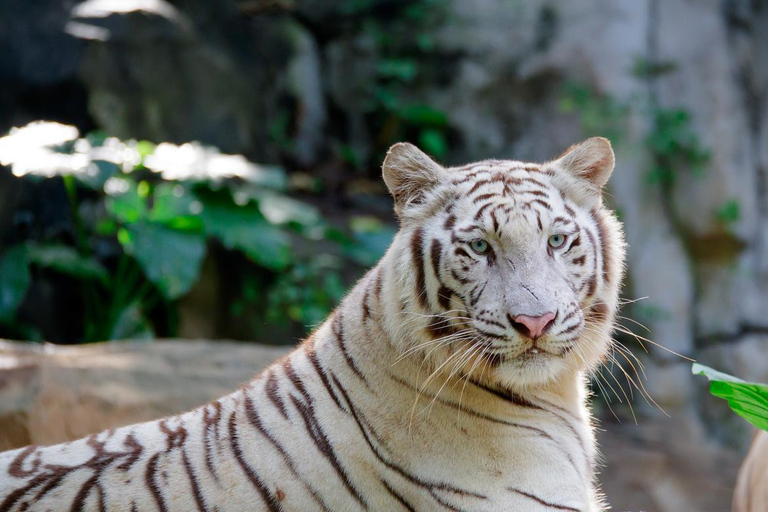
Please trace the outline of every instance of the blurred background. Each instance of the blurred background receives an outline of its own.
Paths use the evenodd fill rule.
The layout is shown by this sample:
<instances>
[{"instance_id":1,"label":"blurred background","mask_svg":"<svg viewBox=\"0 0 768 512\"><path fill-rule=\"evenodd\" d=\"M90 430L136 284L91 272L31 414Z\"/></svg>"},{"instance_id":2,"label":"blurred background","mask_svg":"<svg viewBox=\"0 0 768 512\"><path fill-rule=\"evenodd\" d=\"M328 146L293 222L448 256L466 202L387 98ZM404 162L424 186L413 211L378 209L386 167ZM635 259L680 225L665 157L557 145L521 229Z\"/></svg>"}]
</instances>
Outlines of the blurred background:
<instances>
[{"instance_id":1,"label":"blurred background","mask_svg":"<svg viewBox=\"0 0 768 512\"><path fill-rule=\"evenodd\" d=\"M630 247L619 343L639 359L616 350L617 365L605 366L593 385L605 466L600 479L615 510L680 511L728 511L737 468L751 439L750 427L707 393L706 383L692 376L688 357L748 380L768 382L768 2L761 0L252 0L5 0L0 3L0 185L0 338L30 341L5 347L15 355L13 370L0 370L0 430L19 432L16 443L35 441L29 393L51 385L19 360L53 351L40 341L71 345L102 341L164 338L243 340L291 346L326 315L365 269L377 261L397 229L380 175L380 162L391 143L410 140L448 166L491 157L543 161L590 135L610 137L618 157L607 198L624 223ZM223 369L222 390L253 374L248 345L207 342L180 356L123 340L132 357L98 375L135 371L142 351L167 362L160 373L194 376L196 366ZM67 367L89 366L97 349L67 352ZM185 407L208 400L201 393ZM112 385L109 396L128 396ZM240 362L235 372L226 360Z\"/></svg>"}]
</instances>

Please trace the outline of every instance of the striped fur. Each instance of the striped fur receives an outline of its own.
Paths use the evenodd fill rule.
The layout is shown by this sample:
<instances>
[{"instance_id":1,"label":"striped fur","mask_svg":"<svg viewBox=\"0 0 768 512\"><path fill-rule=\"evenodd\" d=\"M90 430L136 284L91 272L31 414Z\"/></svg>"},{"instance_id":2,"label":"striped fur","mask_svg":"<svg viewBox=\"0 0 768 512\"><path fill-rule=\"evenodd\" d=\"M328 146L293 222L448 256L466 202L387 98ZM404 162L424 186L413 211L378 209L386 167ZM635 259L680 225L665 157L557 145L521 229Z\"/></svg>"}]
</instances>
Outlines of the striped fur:
<instances>
[{"instance_id":1,"label":"striped fur","mask_svg":"<svg viewBox=\"0 0 768 512\"><path fill-rule=\"evenodd\" d=\"M199 511L257 510L280 511L428 510L477 511L597 511L601 503L595 480L596 447L586 405L586 377L608 350L624 256L619 222L601 205L600 189L613 168L613 154L605 139L589 139L554 162L539 165L510 161L486 161L459 168L443 169L410 144L393 146L384 165L384 177L394 196L401 229L381 262L363 277L328 320L288 356L272 365L240 390L193 411L170 418L99 433L77 441L48 447L33 446L0 454L0 511L22 510ZM551 327L535 344L514 326L516 315L541 315L547 310L558 313ZM551 234L566 234L566 242L557 250L546 244ZM486 239L490 252L476 254L470 241Z\"/></svg>"}]
</instances>

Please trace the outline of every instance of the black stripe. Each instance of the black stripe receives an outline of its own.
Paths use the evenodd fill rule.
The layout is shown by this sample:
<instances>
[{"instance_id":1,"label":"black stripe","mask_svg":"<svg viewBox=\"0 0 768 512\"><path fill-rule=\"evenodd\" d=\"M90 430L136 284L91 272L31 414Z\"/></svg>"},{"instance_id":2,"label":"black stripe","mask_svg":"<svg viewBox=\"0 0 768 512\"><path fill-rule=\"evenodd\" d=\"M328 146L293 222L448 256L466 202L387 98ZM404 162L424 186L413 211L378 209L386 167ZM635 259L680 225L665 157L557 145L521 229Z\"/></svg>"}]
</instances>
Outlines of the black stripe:
<instances>
[{"instance_id":1,"label":"black stripe","mask_svg":"<svg viewBox=\"0 0 768 512\"><path fill-rule=\"evenodd\" d=\"M153 498L155 501L160 512L166 512L167 508L162 495L160 489L155 480L155 475L159 458L161 454L156 452L149 460L145 472L145 482L151 493Z\"/></svg>"},{"instance_id":2,"label":"black stripe","mask_svg":"<svg viewBox=\"0 0 768 512\"><path fill-rule=\"evenodd\" d=\"M516 406L532 409L548 413L554 416L573 433L581 448L585 460L589 461L584 440L581 435L566 418L554 411L546 408L533 402L518 394L511 391L504 391L495 389L470 379L466 379L475 386L504 400ZM568 411L550 402L544 402L549 406L572 417L574 416Z\"/></svg>"},{"instance_id":3,"label":"black stripe","mask_svg":"<svg viewBox=\"0 0 768 512\"><path fill-rule=\"evenodd\" d=\"M597 265L597 255L598 247L596 242L595 237L589 229L582 230L587 234L588 239L592 246L594 256L593 259L593 272L589 279L588 283L588 287L587 296L592 296L595 292L597 284L596 277L598 272Z\"/></svg>"},{"instance_id":4,"label":"black stripe","mask_svg":"<svg viewBox=\"0 0 768 512\"><path fill-rule=\"evenodd\" d=\"M252 399L248 393L244 393L245 397L245 406L246 416L250 423L276 450L282 457L289 469L296 478L299 481L307 488L318 504L325 511L329 510L315 490L300 477L289 455L282 445L271 435L265 426Z\"/></svg>"},{"instance_id":5,"label":"black stripe","mask_svg":"<svg viewBox=\"0 0 768 512\"><path fill-rule=\"evenodd\" d=\"M269 512L279 512L281 508L278 499L270 493L266 485L252 469L245 460L242 449L239 445L237 438L235 411L233 411L229 420L229 438L232 451L241 468L261 497L267 506Z\"/></svg>"},{"instance_id":6,"label":"black stripe","mask_svg":"<svg viewBox=\"0 0 768 512\"><path fill-rule=\"evenodd\" d=\"M476 204L484 200L492 198L497 197L497 194L493 193L487 193L485 194L481 194L473 198L472 201L475 205Z\"/></svg>"},{"instance_id":7,"label":"black stripe","mask_svg":"<svg viewBox=\"0 0 768 512\"><path fill-rule=\"evenodd\" d=\"M322 366L317 356L316 350L312 350L308 352L308 356L312 365L319 376L326 389L331 397L335 403L340 409L344 410L335 392L332 387Z\"/></svg>"},{"instance_id":8,"label":"black stripe","mask_svg":"<svg viewBox=\"0 0 768 512\"><path fill-rule=\"evenodd\" d=\"M372 285L370 279L366 285L362 302L362 318L363 324L369 318L371 317L371 312L369 302L370 289Z\"/></svg>"},{"instance_id":9,"label":"black stripe","mask_svg":"<svg viewBox=\"0 0 768 512\"><path fill-rule=\"evenodd\" d=\"M382 479L381 480L382 483L387 490L404 508L410 512L415 512L416 509L409 503L405 499L401 494L396 491L390 486L386 480Z\"/></svg>"},{"instance_id":10,"label":"black stripe","mask_svg":"<svg viewBox=\"0 0 768 512\"><path fill-rule=\"evenodd\" d=\"M327 459L338 475L344 485L350 493L364 508L368 508L367 502L351 482L346 471L342 466L338 458L314 413L314 408L311 401L308 396L305 396L306 402L304 402L291 395L291 400L303 419L305 424L306 429L321 454Z\"/></svg>"},{"instance_id":11,"label":"black stripe","mask_svg":"<svg viewBox=\"0 0 768 512\"><path fill-rule=\"evenodd\" d=\"M414 233L411 240L411 252L413 260L413 264L416 272L416 285L415 294L418 302L425 310L430 310L427 295L423 252L423 238L424 232L423 228L418 228Z\"/></svg>"},{"instance_id":12,"label":"black stripe","mask_svg":"<svg viewBox=\"0 0 768 512\"><path fill-rule=\"evenodd\" d=\"M343 318L341 311L337 311L334 315L331 325L332 331L337 340L343 356L347 363L356 375L370 388L369 383L349 353L345 343L344 335Z\"/></svg>"},{"instance_id":13,"label":"black stripe","mask_svg":"<svg viewBox=\"0 0 768 512\"><path fill-rule=\"evenodd\" d=\"M495 202L488 202L479 208L474 217L474 220L477 221L481 218L485 209L491 206Z\"/></svg>"},{"instance_id":14,"label":"black stripe","mask_svg":"<svg viewBox=\"0 0 768 512\"><path fill-rule=\"evenodd\" d=\"M525 492L508 486L507 490L523 496L537 502L541 505L557 510L561 510L573 512L583 512L578 509L562 505L555 504L544 500L530 493Z\"/></svg>"},{"instance_id":15,"label":"black stripe","mask_svg":"<svg viewBox=\"0 0 768 512\"><path fill-rule=\"evenodd\" d=\"M205 456L206 466L209 472L217 483L219 480L218 475L214 469L211 436L218 441L219 426L219 422L221 418L221 403L217 400L211 404L213 407L213 413L209 413L209 406L204 406L203 423L203 440Z\"/></svg>"},{"instance_id":16,"label":"black stripe","mask_svg":"<svg viewBox=\"0 0 768 512\"><path fill-rule=\"evenodd\" d=\"M279 392L279 385L274 371L270 370L265 382L265 392L268 399L277 407L284 419L288 420L288 414L286 406Z\"/></svg>"},{"instance_id":17,"label":"black stripe","mask_svg":"<svg viewBox=\"0 0 768 512\"><path fill-rule=\"evenodd\" d=\"M603 278L606 283L610 283L611 274L609 269L613 266L612 257L608 244L609 240L608 226L602 213L598 210L594 210L592 215L596 222L600 243L602 259L602 266Z\"/></svg>"},{"instance_id":18,"label":"black stripe","mask_svg":"<svg viewBox=\"0 0 768 512\"><path fill-rule=\"evenodd\" d=\"M471 409L439 396L417 388L405 380L388 372L388 376L397 383L415 392L420 395L424 395L429 399L435 400L446 405L454 408L461 412L483 420L511 427L529 431L544 438L552 443L561 450L579 477L583 478L583 473L577 466L571 455L563 445L548 433L542 429L536 427L502 419Z\"/></svg>"},{"instance_id":19,"label":"black stripe","mask_svg":"<svg viewBox=\"0 0 768 512\"><path fill-rule=\"evenodd\" d=\"M445 491L455 493L464 496L480 499L487 499L486 496L473 492L461 489L442 482L431 482L425 481L414 475L408 472L401 467L391 462L382 455L381 450L376 447L371 440L372 435L380 445L382 441L361 413L355 407L346 391L341 387L333 374L330 376L338 386L343 397L352 414L359 429L370 449L379 461L412 483L426 489L430 490L434 498L440 499L433 494L435 490Z\"/></svg>"},{"instance_id":20,"label":"black stripe","mask_svg":"<svg viewBox=\"0 0 768 512\"><path fill-rule=\"evenodd\" d=\"M74 499L70 508L70 512L80 512L83 510L85 502L91 490L96 484L99 477L99 473L96 473L82 484L80 489Z\"/></svg>"},{"instance_id":21,"label":"black stripe","mask_svg":"<svg viewBox=\"0 0 768 512\"><path fill-rule=\"evenodd\" d=\"M197 507L200 512L205 512L208 510L205 503L198 480L194 472L186 451L185 447L182 446L181 450L182 456L182 461L191 484Z\"/></svg>"}]
</instances>

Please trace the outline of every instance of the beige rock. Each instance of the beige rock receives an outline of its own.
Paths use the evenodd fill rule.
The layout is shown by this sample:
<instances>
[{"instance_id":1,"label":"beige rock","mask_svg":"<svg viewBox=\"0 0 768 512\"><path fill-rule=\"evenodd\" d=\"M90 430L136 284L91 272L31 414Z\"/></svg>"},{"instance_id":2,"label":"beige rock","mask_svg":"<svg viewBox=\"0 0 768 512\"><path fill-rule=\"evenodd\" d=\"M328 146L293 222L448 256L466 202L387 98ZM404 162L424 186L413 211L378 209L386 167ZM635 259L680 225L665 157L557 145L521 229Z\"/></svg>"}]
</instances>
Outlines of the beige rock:
<instances>
[{"instance_id":1,"label":"beige rock","mask_svg":"<svg viewBox=\"0 0 768 512\"><path fill-rule=\"evenodd\" d=\"M105 429L154 419L188 410L229 392L250 379L262 369L289 351L290 347L268 347L263 345L229 342L164 340L156 342L113 342L72 347L0 341L0 451L32 444L51 444L70 440Z\"/></svg>"}]
</instances>

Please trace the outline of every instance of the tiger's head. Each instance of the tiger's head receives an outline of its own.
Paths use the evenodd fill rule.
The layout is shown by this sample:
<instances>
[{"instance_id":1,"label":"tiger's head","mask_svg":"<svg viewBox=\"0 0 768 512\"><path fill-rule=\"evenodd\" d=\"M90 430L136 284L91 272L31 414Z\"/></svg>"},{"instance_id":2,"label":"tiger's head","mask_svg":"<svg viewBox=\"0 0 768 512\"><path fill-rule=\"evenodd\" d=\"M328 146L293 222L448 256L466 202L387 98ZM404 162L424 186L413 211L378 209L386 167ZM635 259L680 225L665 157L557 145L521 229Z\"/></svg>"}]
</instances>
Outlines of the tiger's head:
<instances>
[{"instance_id":1,"label":"tiger's head","mask_svg":"<svg viewBox=\"0 0 768 512\"><path fill-rule=\"evenodd\" d=\"M619 221L603 206L602 191L614 167L614 155L608 139L592 138L570 148L556 160L543 164L490 160L455 168L443 168L410 143L398 143L390 149L383 165L383 177L394 199L401 229L391 249L398 261L400 314L406 315L392 327L407 345L401 349L420 353L434 365L474 379L516 387L539 386L553 381L565 374L594 369L609 349L624 261L624 243Z\"/></svg>"}]
</instances>

